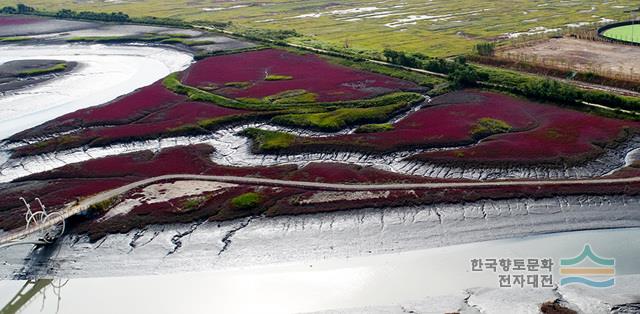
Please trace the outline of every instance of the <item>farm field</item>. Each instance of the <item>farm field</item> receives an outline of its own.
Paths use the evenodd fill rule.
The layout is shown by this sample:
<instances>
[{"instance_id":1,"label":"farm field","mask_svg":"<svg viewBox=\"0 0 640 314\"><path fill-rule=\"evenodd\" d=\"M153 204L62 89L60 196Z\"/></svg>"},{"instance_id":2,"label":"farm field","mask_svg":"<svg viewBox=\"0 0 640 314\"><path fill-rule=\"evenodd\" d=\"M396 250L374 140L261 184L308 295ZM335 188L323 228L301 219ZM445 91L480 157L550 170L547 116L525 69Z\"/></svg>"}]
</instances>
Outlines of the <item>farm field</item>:
<instances>
[{"instance_id":1,"label":"farm field","mask_svg":"<svg viewBox=\"0 0 640 314\"><path fill-rule=\"evenodd\" d=\"M524 46L496 51L497 57L515 61L522 61L537 65L565 70L577 71L585 73L589 72L612 78L618 78L627 80L640 81L639 67L640 61L640 51L637 47L610 43L575 39L571 38L554 38L548 40L535 42Z\"/></svg>"},{"instance_id":2,"label":"farm field","mask_svg":"<svg viewBox=\"0 0 640 314\"><path fill-rule=\"evenodd\" d=\"M616 27L606 31L601 35L614 39L631 42L640 43L640 25L628 25Z\"/></svg>"},{"instance_id":3,"label":"farm field","mask_svg":"<svg viewBox=\"0 0 640 314\"><path fill-rule=\"evenodd\" d=\"M431 56L447 56L469 52L478 41L522 36L527 33L538 34L593 23L627 19L629 15L623 12L638 3L634 1L623 0L602 2L553 0L542 3L524 0L512 1L507 5L502 1L453 1L437 0L428 2L413 0L405 1L395 0L382 2L366 0L350 1L346 3L328 3L324 1L287 1L279 0L266 2L240 1L179 1L155 0L140 2L99 1L83 2L68 0L45 1L41 0L30 0L27 4L53 11L63 8L109 12L122 11L134 16L174 17L191 21L200 20L222 22L231 21L239 28L294 29L306 36L292 40L299 42L367 50L380 50L387 48L410 52L421 52ZM12 5L16 2L3 0L0 5Z\"/></svg>"}]
</instances>

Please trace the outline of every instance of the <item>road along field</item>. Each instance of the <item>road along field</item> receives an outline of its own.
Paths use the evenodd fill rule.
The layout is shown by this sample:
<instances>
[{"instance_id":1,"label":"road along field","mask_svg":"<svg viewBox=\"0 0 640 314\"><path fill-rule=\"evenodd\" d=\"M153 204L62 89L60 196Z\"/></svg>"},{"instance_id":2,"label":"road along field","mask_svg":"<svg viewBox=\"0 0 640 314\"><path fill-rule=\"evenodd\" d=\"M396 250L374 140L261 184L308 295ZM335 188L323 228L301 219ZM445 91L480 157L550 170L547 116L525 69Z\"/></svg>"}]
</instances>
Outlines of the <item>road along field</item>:
<instances>
[{"instance_id":1,"label":"road along field","mask_svg":"<svg viewBox=\"0 0 640 314\"><path fill-rule=\"evenodd\" d=\"M478 2L469 0L459 1L436 0L427 2L416 0L403 1L399 0L385 1L358 0L345 2L307 1L288 1L280 0L265 2L245 1L176 1L162 0L118 2L110 1L83 2L68 0L30 0L27 4L52 11L64 8L79 10L110 11L121 11L133 16L149 15L179 18L191 21L200 20L220 22L231 21L240 28L293 29L306 36L296 39L300 42L327 44L334 46L379 51L385 48L392 48L399 51L420 52L433 56L445 56L470 52L474 44L482 40L523 36L527 34L539 34L594 23L625 19L629 15L623 10L632 8L638 2L627 0L601 2L585 1L548 1L544 3L524 0L512 1L507 5L502 1L495 0ZM0 5L15 5L12 1L2 0Z\"/></svg>"}]
</instances>

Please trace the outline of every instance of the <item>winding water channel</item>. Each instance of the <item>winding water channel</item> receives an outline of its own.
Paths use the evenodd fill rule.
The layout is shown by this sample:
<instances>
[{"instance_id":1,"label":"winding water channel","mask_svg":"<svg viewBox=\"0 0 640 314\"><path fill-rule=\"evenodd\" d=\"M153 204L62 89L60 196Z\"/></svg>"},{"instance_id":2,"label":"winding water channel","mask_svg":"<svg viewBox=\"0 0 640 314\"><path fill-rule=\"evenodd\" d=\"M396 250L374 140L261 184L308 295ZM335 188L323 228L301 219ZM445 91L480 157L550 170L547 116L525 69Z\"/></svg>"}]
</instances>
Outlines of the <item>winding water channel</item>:
<instances>
[{"instance_id":1,"label":"winding water channel","mask_svg":"<svg viewBox=\"0 0 640 314\"><path fill-rule=\"evenodd\" d=\"M288 164L303 166L313 162L335 162L369 166L396 173L451 179L476 179L480 180L497 179L576 179L596 177L611 173L620 168L630 164L637 158L640 145L640 136L633 137L617 147L608 149L596 159L581 165L566 167L546 167L542 166L493 168L479 167L470 167L466 168L433 164L405 159L419 152L443 150L444 149L410 150L384 154L366 154L358 152L333 152L272 155L255 154L250 151L251 141L247 138L237 134L243 130L249 128L256 128L285 131L300 136L326 136L330 134L298 129L284 128L267 124L248 123L243 125L219 130L207 135L197 136L166 138L112 145L104 147L81 148L16 159L10 159L0 166L0 182L6 182L35 173L47 171L69 164L98 158L148 150L157 151L172 147L199 144L206 144L216 148L211 157L215 163L232 166L270 166ZM350 131L344 129L343 134Z\"/></svg>"}]
</instances>

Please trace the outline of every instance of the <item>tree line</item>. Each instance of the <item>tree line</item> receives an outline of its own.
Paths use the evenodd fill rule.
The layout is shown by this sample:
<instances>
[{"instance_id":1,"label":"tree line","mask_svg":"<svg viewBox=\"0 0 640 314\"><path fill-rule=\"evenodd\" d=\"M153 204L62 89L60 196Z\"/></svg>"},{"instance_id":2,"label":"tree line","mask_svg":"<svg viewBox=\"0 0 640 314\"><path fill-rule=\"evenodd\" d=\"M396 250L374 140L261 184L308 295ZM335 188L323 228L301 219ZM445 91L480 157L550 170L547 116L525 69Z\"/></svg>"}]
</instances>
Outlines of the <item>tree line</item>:
<instances>
[{"instance_id":1,"label":"tree line","mask_svg":"<svg viewBox=\"0 0 640 314\"><path fill-rule=\"evenodd\" d=\"M78 12L70 9L63 9L53 12L42 10L23 4L18 4L15 6L6 6L0 9L0 14L11 14L32 15L50 17L65 19L75 19L106 22L128 23L135 23L161 25L185 27L189 24L181 20L169 18L160 18L148 16L142 17L131 17L127 14L122 12L112 12L108 13L104 12L82 11Z\"/></svg>"}]
</instances>

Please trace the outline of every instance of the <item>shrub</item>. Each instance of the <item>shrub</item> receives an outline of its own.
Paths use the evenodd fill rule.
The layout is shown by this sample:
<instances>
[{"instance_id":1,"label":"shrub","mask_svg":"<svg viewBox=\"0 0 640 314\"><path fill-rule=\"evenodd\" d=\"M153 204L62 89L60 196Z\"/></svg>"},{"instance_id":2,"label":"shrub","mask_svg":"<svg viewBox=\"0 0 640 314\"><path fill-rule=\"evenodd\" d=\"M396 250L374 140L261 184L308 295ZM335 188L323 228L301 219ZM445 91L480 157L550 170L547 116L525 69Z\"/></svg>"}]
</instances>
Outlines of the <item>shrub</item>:
<instances>
[{"instance_id":1,"label":"shrub","mask_svg":"<svg viewBox=\"0 0 640 314\"><path fill-rule=\"evenodd\" d=\"M268 74L265 78L266 81L276 81L287 80L291 80L294 78L291 76L285 75L281 75L271 74L269 76Z\"/></svg>"},{"instance_id":2,"label":"shrub","mask_svg":"<svg viewBox=\"0 0 640 314\"><path fill-rule=\"evenodd\" d=\"M274 95L268 96L263 99L265 102L269 102L279 104L309 103L312 103L316 101L318 95L307 91L302 89L298 89L296 90L284 91L280 93Z\"/></svg>"},{"instance_id":3,"label":"shrub","mask_svg":"<svg viewBox=\"0 0 640 314\"><path fill-rule=\"evenodd\" d=\"M328 112L319 113L297 114L282 115L274 117L271 121L277 124L302 127L309 127L329 131L337 131L351 125L364 122L383 122L388 120L397 112L408 107L410 103L399 103L397 104L368 108L343 108Z\"/></svg>"},{"instance_id":4,"label":"shrub","mask_svg":"<svg viewBox=\"0 0 640 314\"><path fill-rule=\"evenodd\" d=\"M474 126L471 131L471 135L475 138L481 138L496 134L505 133L510 131L514 128L506 122L501 120L486 117L478 120Z\"/></svg>"},{"instance_id":5,"label":"shrub","mask_svg":"<svg viewBox=\"0 0 640 314\"><path fill-rule=\"evenodd\" d=\"M477 54L481 56L493 56L495 52L495 43L480 43L475 45L474 49Z\"/></svg>"},{"instance_id":6,"label":"shrub","mask_svg":"<svg viewBox=\"0 0 640 314\"><path fill-rule=\"evenodd\" d=\"M259 205L262 200L262 198L260 194L253 192L248 192L250 193L245 193L235 197L231 200L231 204L234 208L244 210L252 209Z\"/></svg>"},{"instance_id":7,"label":"shrub","mask_svg":"<svg viewBox=\"0 0 640 314\"><path fill-rule=\"evenodd\" d=\"M185 200L182 205L182 211L189 211L197 209L206 201L206 197L196 197Z\"/></svg>"},{"instance_id":8,"label":"shrub","mask_svg":"<svg viewBox=\"0 0 640 314\"><path fill-rule=\"evenodd\" d=\"M255 128L250 128L241 132L241 134L249 137L253 140L259 150L275 150L287 148L292 144L295 138L294 136L288 133L276 131L271 131L263 130Z\"/></svg>"},{"instance_id":9,"label":"shrub","mask_svg":"<svg viewBox=\"0 0 640 314\"><path fill-rule=\"evenodd\" d=\"M88 207L88 211L91 212L95 212L99 213L104 212L109 209L114 205L116 204L117 198L114 197L91 205Z\"/></svg>"},{"instance_id":10,"label":"shrub","mask_svg":"<svg viewBox=\"0 0 640 314\"><path fill-rule=\"evenodd\" d=\"M382 124L369 124L363 125L359 127L355 130L355 133L374 133L381 132L390 131L394 129L393 125L389 123L386 123Z\"/></svg>"}]
</instances>

